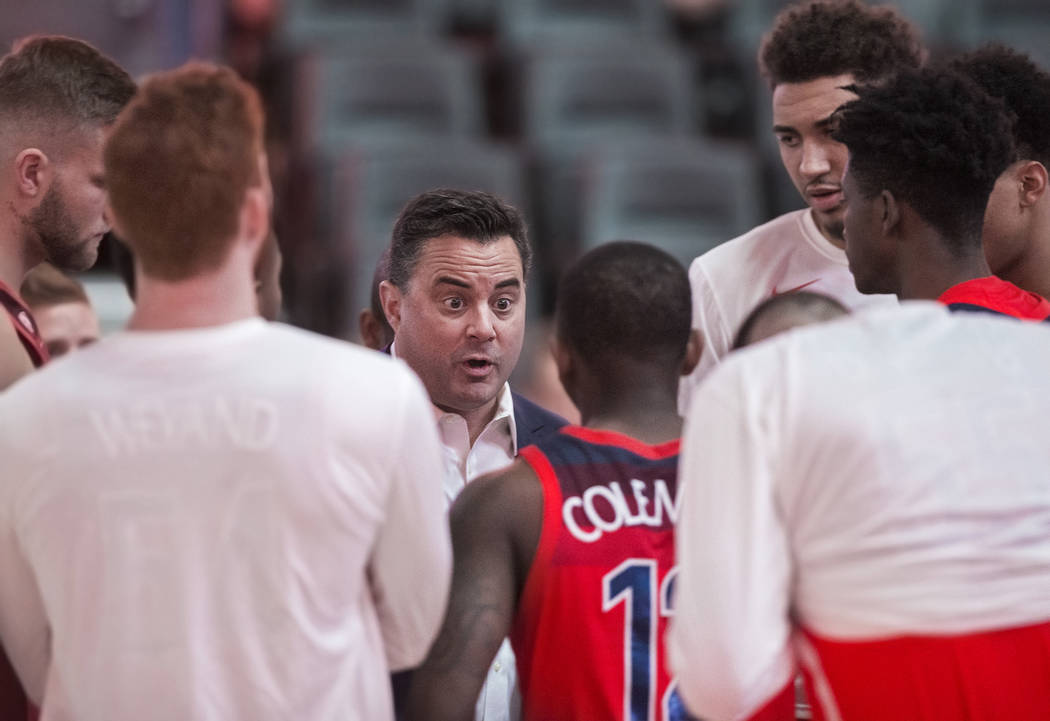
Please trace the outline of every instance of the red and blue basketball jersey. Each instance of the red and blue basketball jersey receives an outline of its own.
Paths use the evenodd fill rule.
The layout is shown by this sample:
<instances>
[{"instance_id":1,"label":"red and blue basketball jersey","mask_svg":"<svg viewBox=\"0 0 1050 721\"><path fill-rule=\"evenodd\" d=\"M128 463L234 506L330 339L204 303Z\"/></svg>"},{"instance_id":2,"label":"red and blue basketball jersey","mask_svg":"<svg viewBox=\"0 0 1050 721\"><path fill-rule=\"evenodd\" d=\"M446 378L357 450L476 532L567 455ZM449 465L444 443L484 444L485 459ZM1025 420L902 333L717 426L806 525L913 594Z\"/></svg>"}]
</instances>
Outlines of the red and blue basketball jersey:
<instances>
[{"instance_id":1,"label":"red and blue basketball jersey","mask_svg":"<svg viewBox=\"0 0 1050 721\"><path fill-rule=\"evenodd\" d=\"M522 692L524 721L668 721L687 718L675 691L665 663L664 636L673 608L673 589L675 576L673 527L678 509L677 471L679 440L652 446L618 433L567 426L519 453L536 473L543 487L544 507L541 537L522 595L511 636Z\"/></svg>"}]
</instances>

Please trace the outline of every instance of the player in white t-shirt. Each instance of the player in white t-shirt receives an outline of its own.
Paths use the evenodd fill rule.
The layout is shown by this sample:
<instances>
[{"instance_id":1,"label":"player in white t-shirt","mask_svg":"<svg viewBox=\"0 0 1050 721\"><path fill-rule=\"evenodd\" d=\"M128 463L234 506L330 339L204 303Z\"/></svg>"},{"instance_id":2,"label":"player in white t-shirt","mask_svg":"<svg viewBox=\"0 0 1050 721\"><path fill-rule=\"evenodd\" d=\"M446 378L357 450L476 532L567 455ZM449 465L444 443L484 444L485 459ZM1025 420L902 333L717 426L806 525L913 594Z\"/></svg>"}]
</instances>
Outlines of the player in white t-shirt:
<instances>
[{"instance_id":1,"label":"player in white t-shirt","mask_svg":"<svg viewBox=\"0 0 1050 721\"><path fill-rule=\"evenodd\" d=\"M450 547L441 494L442 455L422 383L405 367L385 356L257 318L253 271L269 230L271 196L262 146L262 113L256 93L229 69L192 65L150 78L118 119L103 152L113 225L136 253L137 304L128 328L25 379L0 398L0 454L6 468L0 490L0 638L44 721L169 720L173 721L393 719L388 671L419 663L439 627L450 578Z\"/></svg>"},{"instance_id":2,"label":"player in white t-shirt","mask_svg":"<svg viewBox=\"0 0 1050 721\"><path fill-rule=\"evenodd\" d=\"M1040 721L1050 718L1050 450L1043 432L1050 409L1050 329L983 314L954 314L936 303L912 301L895 308L868 309L848 318L792 331L732 354L695 392L684 431L680 471L682 500L676 539L679 569L669 651L683 700L695 715L711 721L745 718L793 681L796 665L804 672L815 719L826 721Z\"/></svg>"},{"instance_id":3,"label":"player in white t-shirt","mask_svg":"<svg viewBox=\"0 0 1050 721\"><path fill-rule=\"evenodd\" d=\"M874 82L901 67L918 66L923 54L912 26L892 9L869 7L856 0L833 2L818 0L789 7L779 14L759 53L760 70L772 89L773 131L777 138L783 164L809 208L788 213L715 248L693 261L689 270L693 299L693 325L701 331L704 347L699 367L681 384L680 403L682 409L691 388L727 355L741 322L759 302L774 295L804 289L828 295L853 308L869 304L895 302L889 297L863 296L856 290L843 248L841 180L847 157L846 147L830 138L832 114L840 105L856 96L844 88L857 81Z\"/></svg>"}]
</instances>

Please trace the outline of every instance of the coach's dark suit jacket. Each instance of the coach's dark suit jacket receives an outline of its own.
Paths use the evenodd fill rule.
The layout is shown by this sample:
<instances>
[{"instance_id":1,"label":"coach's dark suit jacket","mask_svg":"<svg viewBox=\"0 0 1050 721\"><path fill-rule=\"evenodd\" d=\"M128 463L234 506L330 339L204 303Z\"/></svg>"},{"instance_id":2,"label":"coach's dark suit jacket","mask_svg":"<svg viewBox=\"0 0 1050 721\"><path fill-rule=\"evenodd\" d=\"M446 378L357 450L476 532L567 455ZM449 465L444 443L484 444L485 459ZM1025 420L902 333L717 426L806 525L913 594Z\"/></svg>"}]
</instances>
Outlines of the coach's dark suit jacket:
<instances>
[{"instance_id":1,"label":"coach's dark suit jacket","mask_svg":"<svg viewBox=\"0 0 1050 721\"><path fill-rule=\"evenodd\" d=\"M568 423L564 418L530 401L524 397L512 391L514 416L517 435L516 442L518 450L534 443L546 435L559 429Z\"/></svg>"},{"instance_id":2,"label":"coach's dark suit jacket","mask_svg":"<svg viewBox=\"0 0 1050 721\"><path fill-rule=\"evenodd\" d=\"M513 404L516 433L516 447L520 449L532 444L547 434L556 431L569 422L565 419L530 401L512 390ZM380 352L391 356L391 346L387 345Z\"/></svg>"}]
</instances>

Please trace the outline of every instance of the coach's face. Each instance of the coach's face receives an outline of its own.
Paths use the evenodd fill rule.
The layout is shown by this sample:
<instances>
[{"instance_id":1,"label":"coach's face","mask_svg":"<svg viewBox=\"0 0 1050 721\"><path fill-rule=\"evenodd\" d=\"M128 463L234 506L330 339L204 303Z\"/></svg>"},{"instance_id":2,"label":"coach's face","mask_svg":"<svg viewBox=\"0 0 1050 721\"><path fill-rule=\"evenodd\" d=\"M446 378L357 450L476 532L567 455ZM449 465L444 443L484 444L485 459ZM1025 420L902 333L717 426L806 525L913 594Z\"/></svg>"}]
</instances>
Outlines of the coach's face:
<instances>
[{"instance_id":1,"label":"coach's face","mask_svg":"<svg viewBox=\"0 0 1050 721\"><path fill-rule=\"evenodd\" d=\"M434 404L446 411L467 415L494 408L503 387L516 364L522 347L525 319L525 290L522 261L514 242L508 235L486 244L455 236L443 236L426 242L405 289L398 289L387 282L383 308L394 329L397 355L405 360L421 378Z\"/></svg>"},{"instance_id":2,"label":"coach's face","mask_svg":"<svg viewBox=\"0 0 1050 721\"><path fill-rule=\"evenodd\" d=\"M815 221L823 234L834 243L842 245L844 203L841 183L848 152L845 146L832 138L834 112L843 104L857 97L843 88L853 83L852 75L837 75L796 83L781 83L773 91L773 122L782 161L795 186L813 211Z\"/></svg>"}]
</instances>

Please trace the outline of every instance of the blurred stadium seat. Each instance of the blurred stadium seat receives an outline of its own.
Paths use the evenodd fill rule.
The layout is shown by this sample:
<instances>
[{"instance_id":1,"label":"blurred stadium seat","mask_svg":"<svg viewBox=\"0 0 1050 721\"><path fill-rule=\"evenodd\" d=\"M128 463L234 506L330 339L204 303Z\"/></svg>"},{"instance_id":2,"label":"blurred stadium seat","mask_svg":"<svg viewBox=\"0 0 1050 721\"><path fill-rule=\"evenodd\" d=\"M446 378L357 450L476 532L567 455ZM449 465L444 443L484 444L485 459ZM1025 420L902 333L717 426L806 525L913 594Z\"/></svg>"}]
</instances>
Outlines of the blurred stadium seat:
<instances>
[{"instance_id":1,"label":"blurred stadium seat","mask_svg":"<svg viewBox=\"0 0 1050 721\"><path fill-rule=\"evenodd\" d=\"M513 45L520 46L536 42L580 40L590 38L651 38L664 36L667 31L667 14L663 3L658 0L498 0L500 12L499 17L502 33Z\"/></svg>"},{"instance_id":2,"label":"blurred stadium seat","mask_svg":"<svg viewBox=\"0 0 1050 721\"><path fill-rule=\"evenodd\" d=\"M404 40L406 36L426 37L439 35L443 31L446 18L446 0L293 0L284 3L283 31L287 40L297 46L315 43L350 43L361 40L370 41L384 37Z\"/></svg>"},{"instance_id":3,"label":"blurred stadium seat","mask_svg":"<svg viewBox=\"0 0 1050 721\"><path fill-rule=\"evenodd\" d=\"M402 146L345 152L332 160L321 212L331 219L333 251L344 261L343 274L348 286L346 298L348 318L355 318L358 310L368 304L372 275L378 259L389 242L394 220L407 201L419 193L441 187L488 191L506 199L527 214L528 204L523 185L521 162L517 152L509 147L465 140L449 141L408 143Z\"/></svg>"},{"instance_id":4,"label":"blurred stadium seat","mask_svg":"<svg viewBox=\"0 0 1050 721\"><path fill-rule=\"evenodd\" d=\"M301 150L311 150L319 147L336 148L347 145L378 145L396 143L426 137L465 137L481 135L485 126L478 69L471 58L453 48L425 42L310 53L298 61L294 86L293 146Z\"/></svg>"},{"instance_id":5,"label":"blurred stadium seat","mask_svg":"<svg viewBox=\"0 0 1050 721\"><path fill-rule=\"evenodd\" d=\"M633 239L648 242L663 248L686 265L703 252L750 229L762 220L762 205L756 192L757 182L756 158L750 150L741 146L682 139L640 139L607 148L590 158L582 204L582 238L584 250L614 239Z\"/></svg>"},{"instance_id":6,"label":"blurred stadium seat","mask_svg":"<svg viewBox=\"0 0 1050 721\"><path fill-rule=\"evenodd\" d=\"M695 117L690 66L675 47L635 42L627 45L567 44L541 46L525 63L523 85L524 135L527 143L591 142L601 136L615 137L627 133L687 133L693 129Z\"/></svg>"}]
</instances>

